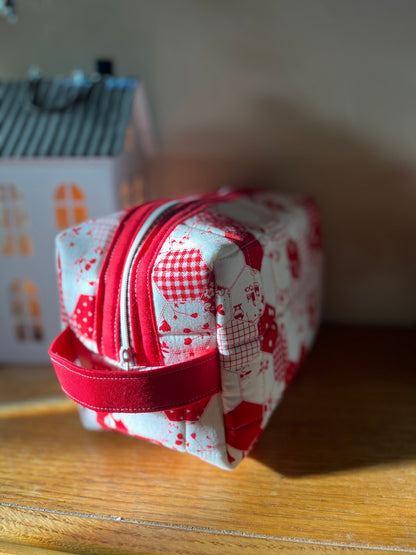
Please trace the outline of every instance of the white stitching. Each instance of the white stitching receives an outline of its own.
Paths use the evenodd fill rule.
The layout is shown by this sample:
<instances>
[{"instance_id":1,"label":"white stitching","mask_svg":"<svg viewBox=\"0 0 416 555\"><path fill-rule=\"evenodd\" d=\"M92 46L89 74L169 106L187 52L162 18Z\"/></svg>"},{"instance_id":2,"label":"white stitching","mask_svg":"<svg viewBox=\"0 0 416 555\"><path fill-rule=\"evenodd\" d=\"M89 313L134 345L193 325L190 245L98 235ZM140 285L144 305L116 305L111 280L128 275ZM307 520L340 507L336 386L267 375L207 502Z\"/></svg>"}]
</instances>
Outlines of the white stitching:
<instances>
[{"instance_id":1,"label":"white stitching","mask_svg":"<svg viewBox=\"0 0 416 555\"><path fill-rule=\"evenodd\" d=\"M65 364L60 361L61 360L56 360L57 363L68 371L84 378L98 380L115 380L113 381L122 380L142 380L150 377L147 375L141 375L129 376L127 371L125 377L118 377L96 376L90 376L77 371L69 367ZM152 378L166 375L173 374L183 371L183 368L180 368L176 370L167 370L163 372L157 372L157 376L149 376ZM217 355L216 354L206 358L205 360L194 363L192 367L196 367L202 365L211 360L215 359ZM155 374L158 369L162 369L165 367L159 367L155 368Z\"/></svg>"},{"instance_id":2,"label":"white stitching","mask_svg":"<svg viewBox=\"0 0 416 555\"><path fill-rule=\"evenodd\" d=\"M74 396L65 390L65 388L61 386L65 394L74 401L79 404L87 408L101 412L106 412L119 413L124 412L131 413L148 412L146 413L168 410L173 410L177 409L214 394L220 391L220 389L215 388L196 397L185 401L178 406L166 405L157 406L150 409L146 407L136 407L135 409L127 408L123 408L115 407L117 408L107 407L98 407L84 402L78 399Z\"/></svg>"},{"instance_id":3,"label":"white stitching","mask_svg":"<svg viewBox=\"0 0 416 555\"><path fill-rule=\"evenodd\" d=\"M118 330L120 324L119 322L119 318L114 318L113 340L114 352L120 355L117 351L117 328ZM117 302L116 307L120 305L121 303L121 281L120 279L117 295Z\"/></svg>"}]
</instances>

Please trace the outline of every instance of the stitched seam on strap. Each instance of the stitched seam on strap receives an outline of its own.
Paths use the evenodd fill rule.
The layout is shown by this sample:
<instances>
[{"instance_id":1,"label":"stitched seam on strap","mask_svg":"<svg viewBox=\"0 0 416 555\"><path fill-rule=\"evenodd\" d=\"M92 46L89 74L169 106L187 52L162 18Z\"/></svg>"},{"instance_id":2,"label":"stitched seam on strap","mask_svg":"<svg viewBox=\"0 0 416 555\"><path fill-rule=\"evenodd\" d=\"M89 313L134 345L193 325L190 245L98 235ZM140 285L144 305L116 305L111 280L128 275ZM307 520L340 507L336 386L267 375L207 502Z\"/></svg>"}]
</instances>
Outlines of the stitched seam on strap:
<instances>
[{"instance_id":1,"label":"stitched seam on strap","mask_svg":"<svg viewBox=\"0 0 416 555\"><path fill-rule=\"evenodd\" d=\"M132 376L118 377L96 376L92 376L84 374L73 369L69 367L58 359L57 363L68 371L72 373L80 376L84 378L96 380L123 380L141 380L149 378L149 374L140 376ZM157 376L151 376L151 378L156 377L172 374L184 371L183 368L180 368L176 370L171 370L157 373ZM216 355L211 355L213 356L208 357L203 361L197 362L192 366L196 367L202 365L216 358Z\"/></svg>"},{"instance_id":2,"label":"stitched seam on strap","mask_svg":"<svg viewBox=\"0 0 416 555\"><path fill-rule=\"evenodd\" d=\"M201 399L209 396L219 392L219 389L215 388L196 397L187 400L182 404L177 407L176 406L172 407L171 405L163 405L150 408L146 407L137 407L133 409L129 408L109 407L105 407L95 406L84 402L78 399L74 396L68 392L67 392L65 388L61 386L65 394L74 401L83 406L90 409L102 412L106 411L107 412L117 413L122 412L134 413L143 412L156 412L166 410L174 410L183 406L185 406Z\"/></svg>"}]
</instances>

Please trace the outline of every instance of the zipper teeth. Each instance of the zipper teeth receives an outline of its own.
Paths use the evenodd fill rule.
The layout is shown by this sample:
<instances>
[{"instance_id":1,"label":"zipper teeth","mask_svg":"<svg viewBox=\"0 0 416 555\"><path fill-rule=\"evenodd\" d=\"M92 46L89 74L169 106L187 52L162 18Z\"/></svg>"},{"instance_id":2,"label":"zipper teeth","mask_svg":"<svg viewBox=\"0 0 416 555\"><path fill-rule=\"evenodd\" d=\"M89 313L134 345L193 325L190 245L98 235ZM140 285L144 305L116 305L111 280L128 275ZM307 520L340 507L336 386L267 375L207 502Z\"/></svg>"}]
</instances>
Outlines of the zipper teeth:
<instances>
[{"instance_id":1,"label":"zipper teeth","mask_svg":"<svg viewBox=\"0 0 416 555\"><path fill-rule=\"evenodd\" d=\"M129 337L129 301L128 297L129 293L129 286L131 274L131 269L136 255L142 242L150 230L165 213L170 208L181 202L177 200L165 203L160 206L150 215L145 224L141 226L135 238L131 247L126 261L124 265L121 284L120 301L120 361L127 371L131 361L131 353Z\"/></svg>"}]
</instances>

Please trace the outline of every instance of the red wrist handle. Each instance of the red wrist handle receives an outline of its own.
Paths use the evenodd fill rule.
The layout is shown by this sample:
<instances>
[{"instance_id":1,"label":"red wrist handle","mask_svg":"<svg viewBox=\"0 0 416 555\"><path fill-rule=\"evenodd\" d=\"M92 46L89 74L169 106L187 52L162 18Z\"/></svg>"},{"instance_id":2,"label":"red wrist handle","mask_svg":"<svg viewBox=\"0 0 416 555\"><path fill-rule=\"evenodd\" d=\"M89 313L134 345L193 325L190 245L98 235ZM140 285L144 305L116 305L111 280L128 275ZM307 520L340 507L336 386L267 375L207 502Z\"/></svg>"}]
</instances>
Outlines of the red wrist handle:
<instances>
[{"instance_id":1,"label":"red wrist handle","mask_svg":"<svg viewBox=\"0 0 416 555\"><path fill-rule=\"evenodd\" d=\"M124 371L112 369L101 362L94 361L92 354L77 339L70 328L66 328L53 342L49 350L49 354L64 393L79 404L98 412L123 412L140 413L161 411L181 407L221 391L221 382L218 355L216 350L182 363L145 370ZM88 360L95 368L86 368L76 362L79 358Z\"/></svg>"}]
</instances>

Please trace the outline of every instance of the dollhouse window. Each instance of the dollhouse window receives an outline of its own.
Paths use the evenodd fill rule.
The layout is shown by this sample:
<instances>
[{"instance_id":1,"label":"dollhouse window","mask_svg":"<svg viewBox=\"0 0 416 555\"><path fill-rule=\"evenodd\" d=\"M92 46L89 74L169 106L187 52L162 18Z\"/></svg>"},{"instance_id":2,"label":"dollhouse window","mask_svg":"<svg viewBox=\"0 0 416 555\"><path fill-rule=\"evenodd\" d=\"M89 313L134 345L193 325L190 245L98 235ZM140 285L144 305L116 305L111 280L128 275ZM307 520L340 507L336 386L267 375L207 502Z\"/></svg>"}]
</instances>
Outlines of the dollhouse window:
<instances>
[{"instance_id":1,"label":"dollhouse window","mask_svg":"<svg viewBox=\"0 0 416 555\"><path fill-rule=\"evenodd\" d=\"M11 313L15 336L18 341L40 341L43 337L43 333L41 321L41 311L37 288L33 281L26 279L22 280L14 280L10 286L10 291Z\"/></svg>"},{"instance_id":2,"label":"dollhouse window","mask_svg":"<svg viewBox=\"0 0 416 555\"><path fill-rule=\"evenodd\" d=\"M80 187L73 183L63 183L56 189L54 197L55 203L55 221L58 229L64 229L80 223L84 221L88 218L88 214L85 196Z\"/></svg>"},{"instance_id":3,"label":"dollhouse window","mask_svg":"<svg viewBox=\"0 0 416 555\"><path fill-rule=\"evenodd\" d=\"M17 187L13 184L0 184L0 253L5 256L29 256L33 254L33 249L27 214L23 198Z\"/></svg>"},{"instance_id":4,"label":"dollhouse window","mask_svg":"<svg viewBox=\"0 0 416 555\"><path fill-rule=\"evenodd\" d=\"M121 182L119 191L120 193L120 198L121 208L126 209L138 205L142 203L144 199L144 185L143 180L140 176L135 176L130 180L126 179Z\"/></svg>"}]
</instances>

